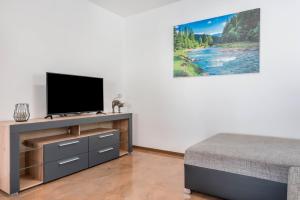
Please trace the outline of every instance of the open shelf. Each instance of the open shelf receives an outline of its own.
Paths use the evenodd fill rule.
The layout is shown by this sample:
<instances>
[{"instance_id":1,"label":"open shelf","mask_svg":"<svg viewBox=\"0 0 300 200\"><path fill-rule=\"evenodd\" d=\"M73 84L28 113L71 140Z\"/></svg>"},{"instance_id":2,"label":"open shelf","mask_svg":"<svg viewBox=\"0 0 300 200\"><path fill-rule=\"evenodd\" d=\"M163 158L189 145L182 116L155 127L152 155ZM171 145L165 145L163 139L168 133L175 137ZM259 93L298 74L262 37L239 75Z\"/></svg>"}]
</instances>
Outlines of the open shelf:
<instances>
[{"instance_id":1,"label":"open shelf","mask_svg":"<svg viewBox=\"0 0 300 200\"><path fill-rule=\"evenodd\" d=\"M40 150L43 148L39 147L34 147L26 146L24 144L20 145L20 151L19 149L20 153L26 153L27 152Z\"/></svg>"},{"instance_id":2,"label":"open shelf","mask_svg":"<svg viewBox=\"0 0 300 200\"><path fill-rule=\"evenodd\" d=\"M81 131L80 135L83 136L89 136L101 134L108 133L116 130L117 129L107 128L97 128L93 129L89 129L84 131Z\"/></svg>"},{"instance_id":3,"label":"open shelf","mask_svg":"<svg viewBox=\"0 0 300 200\"><path fill-rule=\"evenodd\" d=\"M38 165L27 166L24 168L20 168L19 173L20 185L20 189L21 191L35 186L43 183L43 164L36 164Z\"/></svg>"},{"instance_id":4,"label":"open shelf","mask_svg":"<svg viewBox=\"0 0 300 200\"><path fill-rule=\"evenodd\" d=\"M26 145L27 144L30 146L36 146L41 147L46 144L56 142L63 141L65 140L78 138L78 136L76 136L65 133L66 134L55 135L51 136L47 136L36 138L30 139L26 141Z\"/></svg>"},{"instance_id":5,"label":"open shelf","mask_svg":"<svg viewBox=\"0 0 300 200\"><path fill-rule=\"evenodd\" d=\"M30 145L25 138L24 138L22 134L20 138L19 153L19 181L20 191L28 189L35 186L43 183L43 147L39 146Z\"/></svg>"},{"instance_id":6,"label":"open shelf","mask_svg":"<svg viewBox=\"0 0 300 200\"><path fill-rule=\"evenodd\" d=\"M68 134L68 133L58 135L48 136L30 139L25 142L28 146L39 147L41 147L46 144L63 141L68 140L76 139L89 136L105 133L108 133L117 129L105 128L94 128L96 129L91 129L83 131L80 132L79 135Z\"/></svg>"},{"instance_id":7,"label":"open shelf","mask_svg":"<svg viewBox=\"0 0 300 200\"><path fill-rule=\"evenodd\" d=\"M28 166L20 167L20 171L22 171L33 168L39 167L43 165L42 163L38 163L40 164L35 164Z\"/></svg>"},{"instance_id":8,"label":"open shelf","mask_svg":"<svg viewBox=\"0 0 300 200\"><path fill-rule=\"evenodd\" d=\"M24 169L29 168L33 166L43 165L43 160L42 153L43 155L43 150L42 148L38 148L33 150L27 151L23 151L19 153L20 161L20 169Z\"/></svg>"},{"instance_id":9,"label":"open shelf","mask_svg":"<svg viewBox=\"0 0 300 200\"><path fill-rule=\"evenodd\" d=\"M25 190L38 185L42 184L44 182L41 180L39 180L29 175L21 175L20 178L20 191Z\"/></svg>"}]
</instances>

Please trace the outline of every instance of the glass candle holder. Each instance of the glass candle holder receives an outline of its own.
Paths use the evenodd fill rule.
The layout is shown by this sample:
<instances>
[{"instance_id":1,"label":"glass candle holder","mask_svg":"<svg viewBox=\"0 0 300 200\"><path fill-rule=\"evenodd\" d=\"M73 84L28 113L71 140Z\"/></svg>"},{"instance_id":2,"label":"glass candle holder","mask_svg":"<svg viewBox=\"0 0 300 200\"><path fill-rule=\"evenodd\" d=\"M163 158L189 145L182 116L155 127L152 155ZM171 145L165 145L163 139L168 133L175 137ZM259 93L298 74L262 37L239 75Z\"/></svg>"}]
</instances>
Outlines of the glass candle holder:
<instances>
[{"instance_id":1,"label":"glass candle holder","mask_svg":"<svg viewBox=\"0 0 300 200\"><path fill-rule=\"evenodd\" d=\"M13 116L15 121L18 122L24 122L28 121L30 117L29 104L25 103L20 103L15 105L14 116Z\"/></svg>"}]
</instances>

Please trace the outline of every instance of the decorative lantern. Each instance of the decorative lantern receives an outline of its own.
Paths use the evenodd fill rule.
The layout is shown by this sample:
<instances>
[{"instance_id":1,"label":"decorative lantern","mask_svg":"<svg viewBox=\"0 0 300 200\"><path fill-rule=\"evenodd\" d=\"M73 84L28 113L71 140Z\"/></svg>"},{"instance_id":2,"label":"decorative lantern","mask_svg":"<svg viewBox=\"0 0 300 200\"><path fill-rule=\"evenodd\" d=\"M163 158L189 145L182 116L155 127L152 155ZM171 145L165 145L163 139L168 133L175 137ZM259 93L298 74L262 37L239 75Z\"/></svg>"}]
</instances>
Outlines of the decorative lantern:
<instances>
[{"instance_id":1,"label":"decorative lantern","mask_svg":"<svg viewBox=\"0 0 300 200\"><path fill-rule=\"evenodd\" d=\"M25 122L29 120L30 116L29 108L29 104L24 103L20 103L15 105L14 116L13 116L15 121L18 122Z\"/></svg>"}]
</instances>

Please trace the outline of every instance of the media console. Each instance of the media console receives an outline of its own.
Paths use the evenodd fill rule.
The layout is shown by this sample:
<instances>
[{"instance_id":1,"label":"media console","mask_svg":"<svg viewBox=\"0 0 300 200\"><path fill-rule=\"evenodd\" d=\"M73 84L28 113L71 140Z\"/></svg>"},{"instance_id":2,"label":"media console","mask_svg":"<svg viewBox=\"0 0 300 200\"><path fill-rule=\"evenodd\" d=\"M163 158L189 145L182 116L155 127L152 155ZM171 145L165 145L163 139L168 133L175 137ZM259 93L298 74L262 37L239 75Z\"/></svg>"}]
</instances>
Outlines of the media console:
<instances>
[{"instance_id":1,"label":"media console","mask_svg":"<svg viewBox=\"0 0 300 200\"><path fill-rule=\"evenodd\" d=\"M56 118L52 119L33 119L26 122L19 123L11 121L6 121L0 122L0 189L8 194L14 194L26 189L42 184L111 160L132 152L132 113L108 113L104 115L89 114L77 116Z\"/></svg>"}]
</instances>

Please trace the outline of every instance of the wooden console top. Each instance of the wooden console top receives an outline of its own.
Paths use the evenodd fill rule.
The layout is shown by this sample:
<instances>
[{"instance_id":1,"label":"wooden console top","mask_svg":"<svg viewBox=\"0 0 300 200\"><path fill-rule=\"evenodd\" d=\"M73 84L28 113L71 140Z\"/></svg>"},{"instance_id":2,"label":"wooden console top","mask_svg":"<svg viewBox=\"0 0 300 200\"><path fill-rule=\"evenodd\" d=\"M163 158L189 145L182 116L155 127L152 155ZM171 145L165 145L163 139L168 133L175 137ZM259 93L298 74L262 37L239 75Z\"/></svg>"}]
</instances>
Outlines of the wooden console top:
<instances>
[{"instance_id":1,"label":"wooden console top","mask_svg":"<svg viewBox=\"0 0 300 200\"><path fill-rule=\"evenodd\" d=\"M108 113L104 114L83 114L70 116L64 117L53 117L53 119L35 118L31 119L26 122L16 122L12 120L6 121L0 121L0 126L4 127L5 126L17 125L22 124L28 124L37 123L50 122L54 121L69 120L75 119L90 118L103 116L115 116L125 114L130 114L128 113Z\"/></svg>"}]
</instances>

